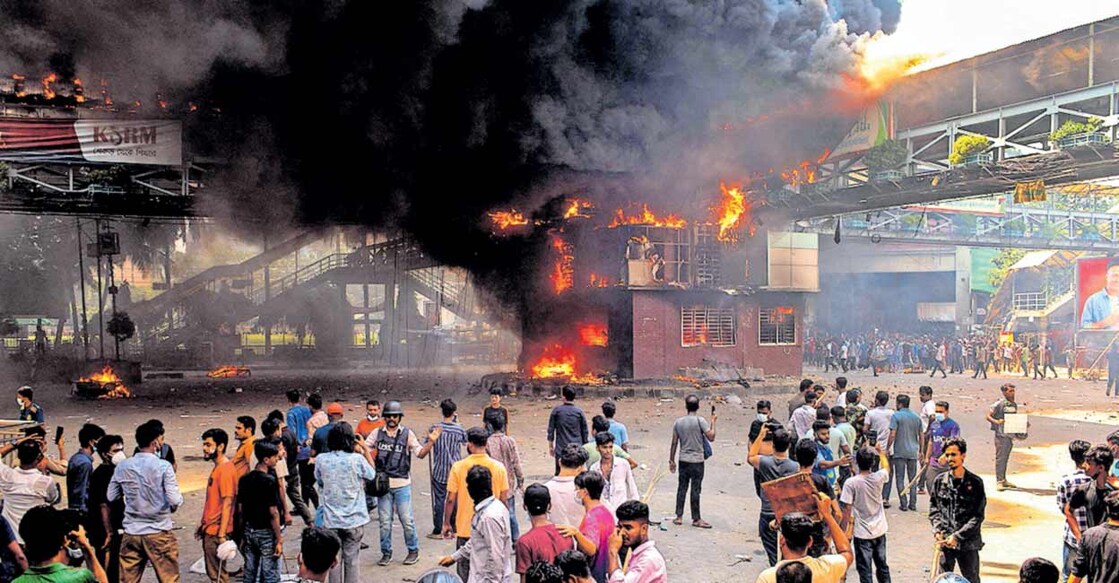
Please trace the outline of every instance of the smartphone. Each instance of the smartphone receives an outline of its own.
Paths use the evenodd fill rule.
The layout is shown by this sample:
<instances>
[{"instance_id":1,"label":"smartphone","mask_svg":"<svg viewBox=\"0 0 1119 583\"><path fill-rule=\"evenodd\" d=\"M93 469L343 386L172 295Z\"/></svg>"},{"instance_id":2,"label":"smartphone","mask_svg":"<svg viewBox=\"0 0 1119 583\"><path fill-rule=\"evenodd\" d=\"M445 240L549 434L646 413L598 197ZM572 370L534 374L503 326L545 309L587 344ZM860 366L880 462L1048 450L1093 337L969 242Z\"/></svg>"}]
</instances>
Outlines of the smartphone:
<instances>
[{"instance_id":1,"label":"smartphone","mask_svg":"<svg viewBox=\"0 0 1119 583\"><path fill-rule=\"evenodd\" d=\"M711 407L711 414L713 417L716 413L716 406L713 404Z\"/></svg>"},{"instance_id":2,"label":"smartphone","mask_svg":"<svg viewBox=\"0 0 1119 583\"><path fill-rule=\"evenodd\" d=\"M61 426L56 427L54 442L57 444L61 441L64 432L64 428L65 427Z\"/></svg>"}]
</instances>

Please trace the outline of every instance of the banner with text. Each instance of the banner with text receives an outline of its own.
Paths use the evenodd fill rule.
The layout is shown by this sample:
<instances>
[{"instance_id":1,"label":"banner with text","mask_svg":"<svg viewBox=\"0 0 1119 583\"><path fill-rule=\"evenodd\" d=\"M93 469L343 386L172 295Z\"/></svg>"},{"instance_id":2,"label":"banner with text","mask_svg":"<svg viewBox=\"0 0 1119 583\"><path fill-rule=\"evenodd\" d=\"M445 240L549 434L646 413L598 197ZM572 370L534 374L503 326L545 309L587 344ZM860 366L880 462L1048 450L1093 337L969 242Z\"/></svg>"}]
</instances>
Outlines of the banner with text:
<instances>
[{"instance_id":1,"label":"banner with text","mask_svg":"<svg viewBox=\"0 0 1119 583\"><path fill-rule=\"evenodd\" d=\"M79 162L182 166L182 122L171 120L72 120L0 118L0 160L31 162Z\"/></svg>"}]
</instances>

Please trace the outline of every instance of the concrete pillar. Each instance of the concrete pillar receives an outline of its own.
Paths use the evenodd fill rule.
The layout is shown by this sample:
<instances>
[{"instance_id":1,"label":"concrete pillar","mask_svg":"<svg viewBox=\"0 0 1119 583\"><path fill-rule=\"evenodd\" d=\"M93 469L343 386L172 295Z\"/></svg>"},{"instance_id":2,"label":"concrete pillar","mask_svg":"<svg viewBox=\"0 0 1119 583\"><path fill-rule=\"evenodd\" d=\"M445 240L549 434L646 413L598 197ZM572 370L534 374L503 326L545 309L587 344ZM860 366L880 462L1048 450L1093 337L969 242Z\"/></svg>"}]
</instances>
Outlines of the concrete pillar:
<instances>
[{"instance_id":1,"label":"concrete pillar","mask_svg":"<svg viewBox=\"0 0 1119 583\"><path fill-rule=\"evenodd\" d=\"M970 249L966 247L955 247L955 269L954 273L955 287L956 321L958 331L965 332L975 323L971 300L971 260Z\"/></svg>"}]
</instances>

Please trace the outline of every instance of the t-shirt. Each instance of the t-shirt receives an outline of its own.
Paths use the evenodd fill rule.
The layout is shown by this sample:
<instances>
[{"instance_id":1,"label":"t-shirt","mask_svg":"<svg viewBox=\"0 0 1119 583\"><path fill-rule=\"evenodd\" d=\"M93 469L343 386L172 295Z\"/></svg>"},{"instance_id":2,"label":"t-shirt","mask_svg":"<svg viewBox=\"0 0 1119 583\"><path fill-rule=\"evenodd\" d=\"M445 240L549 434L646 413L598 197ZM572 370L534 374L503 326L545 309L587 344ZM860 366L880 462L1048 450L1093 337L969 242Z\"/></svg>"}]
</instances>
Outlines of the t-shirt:
<instances>
[{"instance_id":1,"label":"t-shirt","mask_svg":"<svg viewBox=\"0 0 1119 583\"><path fill-rule=\"evenodd\" d=\"M236 471L235 475L238 480L249 472L253 468L252 457L254 449L255 438L251 436L241 443L234 454L231 458L231 462L234 464Z\"/></svg>"},{"instance_id":2,"label":"t-shirt","mask_svg":"<svg viewBox=\"0 0 1119 583\"><path fill-rule=\"evenodd\" d=\"M1001 398L991 406L990 410L992 418L998 420L1005 420L1005 415L1010 414L1016 414L1018 411L1018 406L1016 402L1012 402ZM990 427L998 438L1006 435L1003 424L995 424L991 423Z\"/></svg>"},{"instance_id":3,"label":"t-shirt","mask_svg":"<svg viewBox=\"0 0 1119 583\"><path fill-rule=\"evenodd\" d=\"M1084 508L1086 512L1086 521L1089 528L1102 524L1107 521L1106 514L1105 497L1113 491L1108 485L1101 489L1097 488L1094 480L1077 486L1069 495L1068 505L1072 510Z\"/></svg>"},{"instance_id":4,"label":"t-shirt","mask_svg":"<svg viewBox=\"0 0 1119 583\"><path fill-rule=\"evenodd\" d=\"M605 581L607 572L608 540L615 527L615 521L611 510L604 505L599 505L586 512L583 520L579 527L580 532L590 540L596 543L597 547L595 555L590 558L592 576L597 581Z\"/></svg>"},{"instance_id":5,"label":"t-shirt","mask_svg":"<svg viewBox=\"0 0 1119 583\"><path fill-rule=\"evenodd\" d=\"M454 522L456 536L462 538L470 538L471 524L475 510L475 505L467 490L466 477L470 469L475 466L483 466L490 470L491 478L492 492L496 499L502 500L508 488L508 479L506 470L503 464L483 453L469 455L465 458L454 463L448 476L447 489L447 496L456 499Z\"/></svg>"},{"instance_id":6,"label":"t-shirt","mask_svg":"<svg viewBox=\"0 0 1119 583\"><path fill-rule=\"evenodd\" d=\"M548 520L553 523L577 527L581 523L585 513L584 507L575 497L574 476L555 476L545 484L550 494L551 506L548 513Z\"/></svg>"},{"instance_id":7,"label":"t-shirt","mask_svg":"<svg viewBox=\"0 0 1119 583\"><path fill-rule=\"evenodd\" d=\"M1119 545L1115 544L1115 537L1119 538L1119 526L1104 524L1089 529L1083 533L1077 555L1072 568L1072 574L1090 579L1094 583L1119 583Z\"/></svg>"},{"instance_id":8,"label":"t-shirt","mask_svg":"<svg viewBox=\"0 0 1119 583\"><path fill-rule=\"evenodd\" d=\"M83 568L76 568L67 566L60 563L52 563L49 565L41 567L32 566L23 574L15 579L12 583L96 583L97 579L90 570Z\"/></svg>"},{"instance_id":9,"label":"t-shirt","mask_svg":"<svg viewBox=\"0 0 1119 583\"><path fill-rule=\"evenodd\" d=\"M358 423L355 429L355 433L359 435L363 438L367 438L373 431L384 426L385 423L383 418L379 417L375 420L371 420L365 415Z\"/></svg>"},{"instance_id":10,"label":"t-shirt","mask_svg":"<svg viewBox=\"0 0 1119 583\"><path fill-rule=\"evenodd\" d=\"M835 483L837 479L837 471L836 467L825 469L821 467L820 463L824 461L829 462L835 461L831 449L826 445L820 443L814 439L813 443L817 446L817 457L813 467L813 474L824 478L831 484Z\"/></svg>"},{"instance_id":11,"label":"t-shirt","mask_svg":"<svg viewBox=\"0 0 1119 583\"><path fill-rule=\"evenodd\" d=\"M246 526L255 529L271 529L271 509L276 508L279 512L281 507L276 479L264 472L251 471L240 479L238 489L238 504L241 509L241 515Z\"/></svg>"},{"instance_id":12,"label":"t-shirt","mask_svg":"<svg viewBox=\"0 0 1119 583\"><path fill-rule=\"evenodd\" d=\"M935 413L935 401L932 398L924 403L921 410L920 417L922 424L922 432L927 431L929 423L934 419Z\"/></svg>"},{"instance_id":13,"label":"t-shirt","mask_svg":"<svg viewBox=\"0 0 1119 583\"><path fill-rule=\"evenodd\" d=\"M202 522L205 527L205 533L212 536L218 535L220 526L222 503L222 498L233 498L236 494L237 482L235 477L236 469L233 463L227 460L213 468L209 476L206 489L202 518ZM234 509L231 502L231 514L228 521L226 534L233 532L232 512Z\"/></svg>"},{"instance_id":14,"label":"t-shirt","mask_svg":"<svg viewBox=\"0 0 1119 583\"><path fill-rule=\"evenodd\" d=\"M515 551L516 558L515 573L524 574L531 565L538 561L553 563L556 556L564 551L575 548L573 540L562 536L553 524L548 524L533 528L527 532L521 534L517 541Z\"/></svg>"},{"instance_id":15,"label":"t-shirt","mask_svg":"<svg viewBox=\"0 0 1119 583\"><path fill-rule=\"evenodd\" d=\"M825 555L817 558L805 557L794 560L805 564L812 573L812 583L840 583L844 578L848 569L846 559L839 555ZM764 570L757 578L755 583L776 583L776 573L779 567L791 561L781 561L775 566Z\"/></svg>"},{"instance_id":16,"label":"t-shirt","mask_svg":"<svg viewBox=\"0 0 1119 583\"><path fill-rule=\"evenodd\" d=\"M845 437L848 445L853 455L857 436L857 432L855 428L851 423L845 421L837 424L832 429L831 433L842 433Z\"/></svg>"},{"instance_id":17,"label":"t-shirt","mask_svg":"<svg viewBox=\"0 0 1119 583\"><path fill-rule=\"evenodd\" d=\"M486 429L491 432L495 430L491 420L500 419L503 424L504 431L508 434L508 425L509 417L507 409L501 406L494 408L487 405L483 411L483 422Z\"/></svg>"},{"instance_id":18,"label":"t-shirt","mask_svg":"<svg viewBox=\"0 0 1119 583\"><path fill-rule=\"evenodd\" d=\"M895 412L885 407L876 407L866 412L866 419L867 429L877 433L877 443L885 452L889 437L890 421Z\"/></svg>"},{"instance_id":19,"label":"t-shirt","mask_svg":"<svg viewBox=\"0 0 1119 583\"><path fill-rule=\"evenodd\" d=\"M899 410L891 417L889 427L891 431L897 430L894 440L891 456L902 459L917 459L920 451L921 422L920 417L907 407Z\"/></svg>"},{"instance_id":20,"label":"t-shirt","mask_svg":"<svg viewBox=\"0 0 1119 583\"><path fill-rule=\"evenodd\" d=\"M885 534L888 530L882 497L883 484L889 479L889 472L886 468L870 474L859 474L851 477L845 482L841 493L840 502L852 506L852 513L855 521L853 534L856 539L875 539Z\"/></svg>"},{"instance_id":21,"label":"t-shirt","mask_svg":"<svg viewBox=\"0 0 1119 583\"><path fill-rule=\"evenodd\" d=\"M843 455L843 447L851 447L853 442L849 441L845 432L833 427L829 432L829 440L828 447L832 454L832 460L839 459Z\"/></svg>"},{"instance_id":22,"label":"t-shirt","mask_svg":"<svg viewBox=\"0 0 1119 583\"><path fill-rule=\"evenodd\" d=\"M697 415L687 415L677 418L672 429L679 440L679 462L700 463L705 462L704 453L704 446L705 432L709 431L710 427L706 419Z\"/></svg>"},{"instance_id":23,"label":"t-shirt","mask_svg":"<svg viewBox=\"0 0 1119 583\"><path fill-rule=\"evenodd\" d=\"M328 423L315 430L312 436L311 449L316 456L330 451L327 440L329 432L333 427L335 423Z\"/></svg>"},{"instance_id":24,"label":"t-shirt","mask_svg":"<svg viewBox=\"0 0 1119 583\"><path fill-rule=\"evenodd\" d=\"M100 518L100 504L108 504L110 512L110 526L117 531L123 528L124 509L125 507L123 495L110 503L107 498L108 488L115 469L113 465L102 463L94 471L90 478L88 503L89 511L97 518L89 522L89 540L96 545L103 542L108 533L104 532L103 524Z\"/></svg>"},{"instance_id":25,"label":"t-shirt","mask_svg":"<svg viewBox=\"0 0 1119 583\"><path fill-rule=\"evenodd\" d=\"M609 419L609 432L614 436L616 445L625 445L629 443L628 435L628 431L625 425L618 422L612 419Z\"/></svg>"},{"instance_id":26,"label":"t-shirt","mask_svg":"<svg viewBox=\"0 0 1119 583\"><path fill-rule=\"evenodd\" d=\"M783 477L795 474L799 471L799 464L795 461L788 458L777 458L773 456L765 455L761 455L758 467L756 471L762 483L774 480ZM761 496L762 503L761 512L764 515L773 515L772 507L763 488Z\"/></svg>"},{"instance_id":27,"label":"t-shirt","mask_svg":"<svg viewBox=\"0 0 1119 583\"><path fill-rule=\"evenodd\" d=\"M960 432L959 426L952 418L946 418L943 422L934 419L930 424L928 433L930 446L930 452L929 463L931 467L938 468L942 467L938 460L943 452L943 445L946 440L950 438L959 436Z\"/></svg>"}]
</instances>

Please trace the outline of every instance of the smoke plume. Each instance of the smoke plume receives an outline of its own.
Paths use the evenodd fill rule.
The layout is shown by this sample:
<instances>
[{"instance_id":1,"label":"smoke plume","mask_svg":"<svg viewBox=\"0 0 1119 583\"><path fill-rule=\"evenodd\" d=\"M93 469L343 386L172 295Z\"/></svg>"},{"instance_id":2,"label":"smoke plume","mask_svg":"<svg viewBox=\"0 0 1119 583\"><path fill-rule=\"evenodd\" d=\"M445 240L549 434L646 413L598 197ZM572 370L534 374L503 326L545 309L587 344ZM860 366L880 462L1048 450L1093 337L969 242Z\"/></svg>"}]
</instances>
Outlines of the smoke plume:
<instances>
[{"instance_id":1,"label":"smoke plume","mask_svg":"<svg viewBox=\"0 0 1119 583\"><path fill-rule=\"evenodd\" d=\"M66 65L87 79L110 78L115 92L149 96L157 91L173 100L196 102L221 111L188 120L191 154L228 160L225 170L209 180L210 204L235 216L316 223L339 222L397 226L407 230L444 262L468 267L490 284L514 290L534 262L533 239L495 239L482 221L486 210L516 202L542 203L549 195L579 192L612 200L660 200L677 208L695 204L696 192L715 194L718 181L819 153L819 146L847 130L827 98L854 64L859 36L894 30L900 15L900 0L421 0L391 3L351 1L91 0L78 9L68 0L0 0L5 39L0 45L0 69L31 72ZM765 123L746 124L748 118L779 112ZM510 296L523 307L531 301L523 291Z\"/></svg>"}]
</instances>

